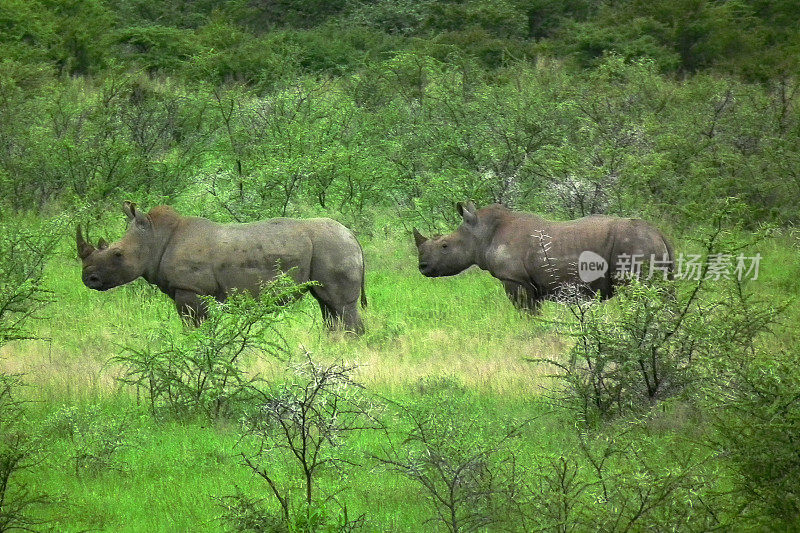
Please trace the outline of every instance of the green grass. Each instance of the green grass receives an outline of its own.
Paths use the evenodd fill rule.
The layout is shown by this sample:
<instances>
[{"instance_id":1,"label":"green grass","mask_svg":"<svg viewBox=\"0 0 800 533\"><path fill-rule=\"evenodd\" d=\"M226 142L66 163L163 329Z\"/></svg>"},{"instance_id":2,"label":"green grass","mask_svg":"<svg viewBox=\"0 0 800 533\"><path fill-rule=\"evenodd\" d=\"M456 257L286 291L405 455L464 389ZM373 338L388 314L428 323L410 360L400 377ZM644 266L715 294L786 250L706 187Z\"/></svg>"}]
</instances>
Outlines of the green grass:
<instances>
[{"instance_id":1,"label":"green grass","mask_svg":"<svg viewBox=\"0 0 800 533\"><path fill-rule=\"evenodd\" d=\"M289 347L297 352L300 346L323 357L342 358L362 364L361 379L383 389L414 382L422 376L453 375L482 390L513 394L528 389L537 371L523 360L534 355L552 355L563 350L564 343L547 324L516 311L506 298L499 283L476 267L457 277L426 279L417 272L412 243L394 240L381 249L366 245L368 307L362 310L368 333L357 339L325 332L315 300L307 295L296 306L294 316L283 330ZM106 362L125 345L141 343L148 333L165 328L179 336L182 326L171 300L143 280L105 292L90 291L80 283L80 263L65 252L48 266L47 282L54 299L42 319L32 324L40 339L3 347L5 369L25 373L47 398L94 396L114 393L114 370ZM256 371L271 366L272 360L254 361ZM557 310L557 304L548 304L548 311Z\"/></svg>"},{"instance_id":2,"label":"green grass","mask_svg":"<svg viewBox=\"0 0 800 533\"><path fill-rule=\"evenodd\" d=\"M53 503L40 507L38 515L57 531L151 531L220 530L221 498L233 494L237 487L245 493L266 500L268 508L278 511L267 484L243 465L238 454L249 449L238 440L235 423L213 426L201 423L157 422L128 399L106 398L98 403L100 416L115 417L122 412L129 413L130 425L124 437L126 446L117 453L110 465L96 471L75 471L76 445L67 435L53 434L51 421L57 405L38 406L31 413L35 426L45 431L43 461L21 478L37 491L48 494ZM352 517L364 514L370 518L368 530L418 531L419 524L430 516L431 511L420 489L409 481L377 465L369 456L380 451L386 443L380 433L373 431L349 442L348 453L361 466L347 469L345 476L336 471L325 471L319 480L320 487L332 494L346 488L343 498ZM494 420L515 415L527 417L540 408L530 402L511 405L495 398L474 396L475 406L463 415ZM266 465L283 486L291 486L298 474L283 463L266 461ZM525 434L529 446L544 449L552 444L552 432L529 429ZM411 403L419 392L409 390L395 397L396 402ZM78 404L80 409L90 404ZM297 484L292 490L300 492Z\"/></svg>"},{"instance_id":3,"label":"green grass","mask_svg":"<svg viewBox=\"0 0 800 533\"><path fill-rule=\"evenodd\" d=\"M142 281L104 293L87 290L80 282L80 266L65 240L63 252L48 265L47 282L54 298L41 319L32 324L41 340L12 343L1 348L0 370L24 374L31 431L40 439L39 463L18 478L49 497L52 503L37 507L36 514L55 530L160 531L221 530L219 499L239 489L277 509L266 484L241 464L236 420L219 423L156 421L136 400L135 391L121 386L113 379L120 370L107 362L125 346L143 342L150 331L165 330L179 336L183 327L169 299ZM371 394L404 404L413 404L426 395L431 378L448 378L461 385L471 407L463 414L493 428L502 420L531 420L518 441L523 458L552 457L575 452L575 432L571 414L551 408L544 392L554 384L546 376L552 370L526 361L530 357L563 358L571 342L558 334L552 322L566 318L565 310L556 303L545 303L542 316L533 318L514 310L498 282L477 268L452 278L428 279L418 274L412 240L396 237L366 242L368 308L363 311L367 333L359 339L325 332L314 300L305 296L283 331L290 351L308 350L323 360L342 360L359 365L357 376ZM425 522L433 513L423 491L408 480L377 465L369 456L380 453L384 442L381 433L365 433L349 442L353 459L362 466L341 472L326 471L319 482L332 492L341 489L351 516L366 514L370 531L404 531L435 530L434 524ZM75 474L75 443L52 429L52 419L64 405L82 409L93 405L107 417L124 416L130 421L123 446L108 468ZM761 244L762 276L754 284L766 299L782 300L800 293L797 235L784 235ZM655 444L653 450L681 447L676 435L688 433L685 409L664 410L643 427ZM273 358L250 355L250 371L277 376L283 365ZM790 326L779 329L771 341L779 346L790 341ZM293 478L286 464L272 464L284 484ZM800 315L796 301L787 311L786 324Z\"/></svg>"}]
</instances>

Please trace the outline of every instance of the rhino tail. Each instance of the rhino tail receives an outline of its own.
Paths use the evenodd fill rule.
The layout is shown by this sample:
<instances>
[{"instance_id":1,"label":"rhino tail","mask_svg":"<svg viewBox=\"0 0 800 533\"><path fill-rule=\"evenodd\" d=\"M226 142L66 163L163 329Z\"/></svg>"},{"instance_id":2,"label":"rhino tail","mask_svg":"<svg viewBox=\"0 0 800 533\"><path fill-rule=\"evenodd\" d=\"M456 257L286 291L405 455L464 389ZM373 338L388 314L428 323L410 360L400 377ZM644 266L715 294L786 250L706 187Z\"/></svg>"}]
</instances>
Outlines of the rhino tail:
<instances>
[{"instance_id":1,"label":"rhino tail","mask_svg":"<svg viewBox=\"0 0 800 533\"><path fill-rule=\"evenodd\" d=\"M366 308L368 304L365 289L365 262L363 258L363 248L362 250L362 268L361 287L361 291L360 300L362 308Z\"/></svg>"},{"instance_id":2,"label":"rhino tail","mask_svg":"<svg viewBox=\"0 0 800 533\"><path fill-rule=\"evenodd\" d=\"M659 231L659 235L666 249L666 251L670 265L669 271L667 275L667 279L673 280L674 276L674 271L676 267L675 254L672 246L669 240Z\"/></svg>"},{"instance_id":3,"label":"rhino tail","mask_svg":"<svg viewBox=\"0 0 800 533\"><path fill-rule=\"evenodd\" d=\"M362 275L361 288L361 304L362 308L366 308L367 306L367 298L365 292L365 284L363 276Z\"/></svg>"}]
</instances>

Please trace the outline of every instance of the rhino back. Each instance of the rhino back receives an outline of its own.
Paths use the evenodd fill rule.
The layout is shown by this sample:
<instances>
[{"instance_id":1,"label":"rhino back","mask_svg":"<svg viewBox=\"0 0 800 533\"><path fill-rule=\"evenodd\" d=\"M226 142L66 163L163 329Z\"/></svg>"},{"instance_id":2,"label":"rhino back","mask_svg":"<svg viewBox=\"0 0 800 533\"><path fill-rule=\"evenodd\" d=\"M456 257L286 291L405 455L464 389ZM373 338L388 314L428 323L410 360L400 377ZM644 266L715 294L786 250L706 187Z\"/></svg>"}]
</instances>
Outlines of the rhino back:
<instances>
[{"instance_id":1,"label":"rhino back","mask_svg":"<svg viewBox=\"0 0 800 533\"><path fill-rule=\"evenodd\" d=\"M566 260L576 261L579 254L585 251L591 251L607 259L614 245L616 231L615 226L619 219L612 217L595 215L571 221L559 222L553 222L545 232L547 236L546 240L550 245L551 255Z\"/></svg>"},{"instance_id":2,"label":"rhino back","mask_svg":"<svg viewBox=\"0 0 800 533\"><path fill-rule=\"evenodd\" d=\"M664 259L673 260L673 254L668 242L660 231L643 220L637 219L618 219L615 228L615 239L613 248L608 259L615 271L621 256L639 256L644 262L649 262L651 258L659 261Z\"/></svg>"},{"instance_id":3,"label":"rhino back","mask_svg":"<svg viewBox=\"0 0 800 533\"><path fill-rule=\"evenodd\" d=\"M578 220L562 222L552 222L540 232L545 236L541 239L533 238L531 251L526 258L526 265L533 282L546 289L552 289L563 283L579 282L578 267L578 259L583 252L592 252L603 258L608 263L607 278L595 280L592 287L599 290L619 268L620 257L638 255L648 262L652 253L659 260L666 253L671 259L671 253L664 237L657 229L642 220L614 217L602 215L592 215Z\"/></svg>"},{"instance_id":4,"label":"rhino back","mask_svg":"<svg viewBox=\"0 0 800 533\"><path fill-rule=\"evenodd\" d=\"M576 220L563 222L542 220L527 232L528 250L524 258L525 268L531 282L545 291L553 290L561 284L579 281L577 264L579 255L585 251L591 251L607 259L613 246L613 227L615 218L603 216L591 216Z\"/></svg>"},{"instance_id":5,"label":"rhino back","mask_svg":"<svg viewBox=\"0 0 800 533\"><path fill-rule=\"evenodd\" d=\"M333 270L350 271L360 271L363 266L363 254L359 243L351 231L340 223L328 218L305 219L307 234L312 242L314 250L312 261L312 270L316 272Z\"/></svg>"},{"instance_id":6,"label":"rhino back","mask_svg":"<svg viewBox=\"0 0 800 533\"><path fill-rule=\"evenodd\" d=\"M307 221L287 219L275 219L244 224L220 224L201 218L185 218L176 230L164 254L159 272L159 286L167 285L165 292L173 293L177 288L224 299L233 289L247 290L256 294L261 284L275 277L279 271L289 272L297 282L308 281L313 250Z\"/></svg>"}]
</instances>

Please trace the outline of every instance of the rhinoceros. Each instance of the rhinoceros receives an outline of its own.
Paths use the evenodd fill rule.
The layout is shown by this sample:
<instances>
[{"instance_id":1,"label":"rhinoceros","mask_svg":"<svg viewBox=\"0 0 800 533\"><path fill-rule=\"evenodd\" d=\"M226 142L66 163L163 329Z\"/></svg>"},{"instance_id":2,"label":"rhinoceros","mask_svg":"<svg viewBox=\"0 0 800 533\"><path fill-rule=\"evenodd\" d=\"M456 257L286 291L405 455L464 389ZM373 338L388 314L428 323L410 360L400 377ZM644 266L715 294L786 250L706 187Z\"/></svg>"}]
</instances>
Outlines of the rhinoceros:
<instances>
[{"instance_id":1,"label":"rhinoceros","mask_svg":"<svg viewBox=\"0 0 800 533\"><path fill-rule=\"evenodd\" d=\"M427 239L415 227L413 231L418 251L420 273L429 277L456 275L474 264L502 281L506 293L518 307L533 312L537 312L542 300L557 294L564 285L576 285L586 292L599 293L603 299L613 296L615 284L641 272L642 265L649 266L649 273L671 277L674 258L671 245L659 230L642 220L598 215L562 222L547 220L534 214L512 211L497 203L478 210L472 203L457 203L457 209L463 221L453 234Z\"/></svg>"},{"instance_id":2,"label":"rhinoceros","mask_svg":"<svg viewBox=\"0 0 800 533\"><path fill-rule=\"evenodd\" d=\"M308 289L320 305L324 322L331 328L343 326L345 330L360 334L364 330L358 308L359 296L363 307L367 305L364 287L364 264L362 248L350 230L330 218L297 219L279 218L243 224L219 224L203 218L182 216L170 206L157 206L145 215L134 203L125 202L122 209L128 220L128 230L121 241L108 245L102 238L96 247L86 242L79 226L76 233L78 254L83 263L82 280L87 287L103 291L143 277L173 299L180 315L197 323L205 317L206 311L199 296L209 295L223 302L234 290L247 291L257 296L263 283L271 280L284 271L297 282L317 282Z\"/></svg>"}]
</instances>

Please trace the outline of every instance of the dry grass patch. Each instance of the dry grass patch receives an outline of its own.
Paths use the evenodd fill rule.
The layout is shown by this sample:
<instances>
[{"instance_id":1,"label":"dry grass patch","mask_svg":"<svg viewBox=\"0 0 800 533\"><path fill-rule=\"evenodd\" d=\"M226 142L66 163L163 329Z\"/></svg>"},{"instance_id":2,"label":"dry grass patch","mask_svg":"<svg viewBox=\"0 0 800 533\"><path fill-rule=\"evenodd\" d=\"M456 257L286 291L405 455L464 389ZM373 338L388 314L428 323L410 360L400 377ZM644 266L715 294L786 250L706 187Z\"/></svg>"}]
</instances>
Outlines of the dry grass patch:
<instances>
[{"instance_id":1,"label":"dry grass patch","mask_svg":"<svg viewBox=\"0 0 800 533\"><path fill-rule=\"evenodd\" d=\"M27 341L23 343L12 343L0 348L0 368L3 372L23 375L25 383L30 386L25 388L35 401L50 398L80 398L109 395L116 391L115 369L108 366L103 359L86 351L80 354L71 353L47 341Z\"/></svg>"}]
</instances>

